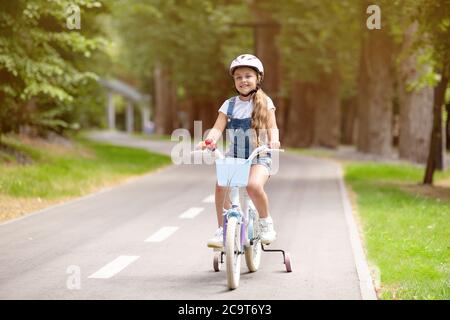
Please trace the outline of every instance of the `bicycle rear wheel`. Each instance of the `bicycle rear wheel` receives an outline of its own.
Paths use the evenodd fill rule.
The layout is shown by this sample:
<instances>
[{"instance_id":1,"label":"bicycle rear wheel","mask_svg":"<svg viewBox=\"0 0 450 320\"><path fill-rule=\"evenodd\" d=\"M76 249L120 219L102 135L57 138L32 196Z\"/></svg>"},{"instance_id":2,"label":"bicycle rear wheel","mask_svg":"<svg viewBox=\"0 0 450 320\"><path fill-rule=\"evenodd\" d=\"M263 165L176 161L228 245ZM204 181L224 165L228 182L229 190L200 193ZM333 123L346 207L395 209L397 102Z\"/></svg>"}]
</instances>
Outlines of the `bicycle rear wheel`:
<instances>
[{"instance_id":1,"label":"bicycle rear wheel","mask_svg":"<svg viewBox=\"0 0 450 320\"><path fill-rule=\"evenodd\" d=\"M259 232L258 217L257 213L252 212L249 215L248 236L253 244L245 247L244 252L245 250L245 260L248 268L250 272L255 272L259 269L262 249L261 248L260 241L258 237Z\"/></svg>"},{"instance_id":2,"label":"bicycle rear wheel","mask_svg":"<svg viewBox=\"0 0 450 320\"><path fill-rule=\"evenodd\" d=\"M227 281L229 289L234 289L238 287L240 278L241 243L240 226L237 217L230 217L227 222L226 239L225 249L226 255L226 263Z\"/></svg>"}]
</instances>

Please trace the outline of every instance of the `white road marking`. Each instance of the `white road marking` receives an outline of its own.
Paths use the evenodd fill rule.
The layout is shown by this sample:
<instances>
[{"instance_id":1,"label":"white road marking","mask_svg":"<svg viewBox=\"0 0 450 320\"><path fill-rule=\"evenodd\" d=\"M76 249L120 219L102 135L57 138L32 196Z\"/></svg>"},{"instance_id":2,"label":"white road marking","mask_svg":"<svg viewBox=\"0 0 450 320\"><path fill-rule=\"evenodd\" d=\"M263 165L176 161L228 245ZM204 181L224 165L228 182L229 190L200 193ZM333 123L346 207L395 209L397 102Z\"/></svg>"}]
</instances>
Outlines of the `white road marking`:
<instances>
[{"instance_id":1,"label":"white road marking","mask_svg":"<svg viewBox=\"0 0 450 320\"><path fill-rule=\"evenodd\" d=\"M195 217L205 209L201 207L191 207L180 215L179 218L184 219L192 219Z\"/></svg>"},{"instance_id":2,"label":"white road marking","mask_svg":"<svg viewBox=\"0 0 450 320\"><path fill-rule=\"evenodd\" d=\"M209 196L202 200L203 203L214 203L215 201L215 195L213 194Z\"/></svg>"},{"instance_id":3,"label":"white road marking","mask_svg":"<svg viewBox=\"0 0 450 320\"><path fill-rule=\"evenodd\" d=\"M173 234L179 227L167 226L165 227L163 227L156 232L144 241L147 242L159 242L163 241Z\"/></svg>"},{"instance_id":4,"label":"white road marking","mask_svg":"<svg viewBox=\"0 0 450 320\"><path fill-rule=\"evenodd\" d=\"M114 260L103 267L88 277L91 278L96 278L105 279L110 278L121 271L122 270L130 264L139 258L139 256L120 256Z\"/></svg>"}]
</instances>

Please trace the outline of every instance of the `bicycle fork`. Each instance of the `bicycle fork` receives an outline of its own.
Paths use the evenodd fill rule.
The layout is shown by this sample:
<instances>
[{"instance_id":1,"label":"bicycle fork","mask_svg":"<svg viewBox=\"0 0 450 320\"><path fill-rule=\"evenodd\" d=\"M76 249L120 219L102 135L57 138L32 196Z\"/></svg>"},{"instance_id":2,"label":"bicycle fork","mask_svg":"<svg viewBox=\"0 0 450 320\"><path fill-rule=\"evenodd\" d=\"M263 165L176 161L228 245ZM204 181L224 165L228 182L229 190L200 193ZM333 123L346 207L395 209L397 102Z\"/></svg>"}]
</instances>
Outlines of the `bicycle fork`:
<instances>
[{"instance_id":1,"label":"bicycle fork","mask_svg":"<svg viewBox=\"0 0 450 320\"><path fill-rule=\"evenodd\" d=\"M228 221L229 217L233 216L237 218L240 226L240 242L241 246L238 253L243 255L244 251L243 248L245 243L247 245L247 233L246 227L247 221L246 214L244 214L240 206L239 195L239 187L232 187L230 192L231 208L227 210L224 210L223 217L223 240L224 246L226 243L226 237ZM246 194L243 196L246 197L244 203L246 207L248 206L248 195ZM247 208L243 208L245 213Z\"/></svg>"},{"instance_id":2,"label":"bicycle fork","mask_svg":"<svg viewBox=\"0 0 450 320\"><path fill-rule=\"evenodd\" d=\"M246 227L245 229L246 224L244 218L241 213L239 208L237 207L231 207L233 208L227 210L224 214L223 217L224 221L223 226L223 242L225 247L226 241L226 236L227 232L228 220L231 217L236 217L238 220L238 224L240 227L240 243L241 245L238 253L240 254L244 253L243 248L243 246L246 242Z\"/></svg>"}]
</instances>

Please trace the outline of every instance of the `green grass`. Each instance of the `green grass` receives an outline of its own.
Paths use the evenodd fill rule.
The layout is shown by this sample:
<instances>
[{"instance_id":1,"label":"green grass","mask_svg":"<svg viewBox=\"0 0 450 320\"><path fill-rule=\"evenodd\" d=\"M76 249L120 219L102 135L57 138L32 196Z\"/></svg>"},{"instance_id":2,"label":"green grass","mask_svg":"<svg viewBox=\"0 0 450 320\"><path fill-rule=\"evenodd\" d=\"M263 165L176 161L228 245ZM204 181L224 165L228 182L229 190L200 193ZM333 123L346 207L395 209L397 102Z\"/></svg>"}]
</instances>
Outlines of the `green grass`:
<instances>
[{"instance_id":1,"label":"green grass","mask_svg":"<svg viewBox=\"0 0 450 320\"><path fill-rule=\"evenodd\" d=\"M403 190L399 185L406 184L413 185L422 179L423 169L405 165L359 164L354 163L345 165L345 179L357 196L358 211L364 232L364 237L369 261L380 269L381 277L381 289L378 296L383 299L450 299L449 280L450 273L449 258L450 202L429 198ZM450 177L450 170L436 175L437 180Z\"/></svg>"},{"instance_id":2,"label":"green grass","mask_svg":"<svg viewBox=\"0 0 450 320\"><path fill-rule=\"evenodd\" d=\"M16 163L11 163L0 162L0 193L15 197L39 197L45 199L55 199L83 195L101 187L124 179L131 176L140 175L170 163L170 157L151 153L143 150L117 146L89 141L81 137L75 139L75 148L66 152L53 152L51 148L41 149L31 144L24 144L18 138L8 137L7 139L3 138L3 142L27 154L34 162L29 165L20 165Z\"/></svg>"},{"instance_id":3,"label":"green grass","mask_svg":"<svg viewBox=\"0 0 450 320\"><path fill-rule=\"evenodd\" d=\"M400 165L350 161L344 163L345 181L356 195L357 209L362 228L369 264L377 267L380 273L381 287L378 293L380 299L450 299L450 201L437 197L426 197L419 192L422 187L418 184L423 180L424 168L404 164ZM325 158L333 158L333 152L325 150L290 149L304 155ZM450 169L443 172L435 171L434 181L450 179Z\"/></svg>"},{"instance_id":4,"label":"green grass","mask_svg":"<svg viewBox=\"0 0 450 320\"><path fill-rule=\"evenodd\" d=\"M171 135L164 135L150 134L152 135L142 133L140 132L135 132L134 131L133 136L140 138L149 140L162 141L171 141Z\"/></svg>"}]
</instances>

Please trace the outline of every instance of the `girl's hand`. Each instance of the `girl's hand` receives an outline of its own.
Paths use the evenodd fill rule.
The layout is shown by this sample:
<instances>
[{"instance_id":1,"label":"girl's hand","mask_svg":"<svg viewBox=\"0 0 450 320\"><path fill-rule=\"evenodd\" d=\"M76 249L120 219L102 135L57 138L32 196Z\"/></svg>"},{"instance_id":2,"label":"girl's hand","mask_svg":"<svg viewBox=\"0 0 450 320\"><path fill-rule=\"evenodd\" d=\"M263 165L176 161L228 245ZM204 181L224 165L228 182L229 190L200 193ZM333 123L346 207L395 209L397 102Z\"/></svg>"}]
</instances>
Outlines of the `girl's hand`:
<instances>
[{"instance_id":1,"label":"girl's hand","mask_svg":"<svg viewBox=\"0 0 450 320\"><path fill-rule=\"evenodd\" d=\"M279 149L280 147L280 142L278 141L271 141L269 144L269 148L274 149Z\"/></svg>"},{"instance_id":2,"label":"girl's hand","mask_svg":"<svg viewBox=\"0 0 450 320\"><path fill-rule=\"evenodd\" d=\"M204 150L206 147L206 145L204 141L200 141L197 145L195 149L198 150Z\"/></svg>"},{"instance_id":3,"label":"girl's hand","mask_svg":"<svg viewBox=\"0 0 450 320\"><path fill-rule=\"evenodd\" d=\"M200 141L197 145L196 149L199 149L203 150L207 148L213 150L216 148L216 144L214 140L212 139L207 139L204 141Z\"/></svg>"},{"instance_id":4,"label":"girl's hand","mask_svg":"<svg viewBox=\"0 0 450 320\"><path fill-rule=\"evenodd\" d=\"M204 142L206 146L206 148L210 149L211 150L215 150L216 148L216 142L212 139L206 139Z\"/></svg>"}]
</instances>

